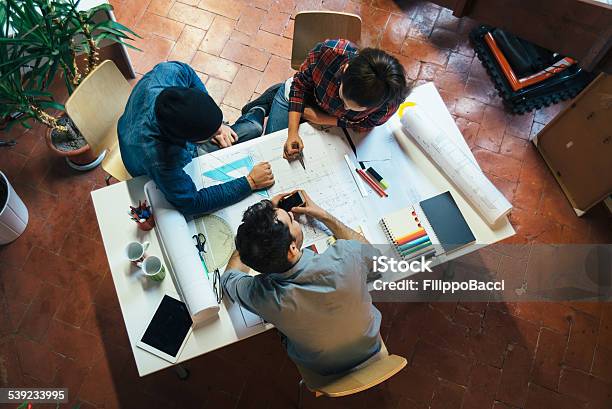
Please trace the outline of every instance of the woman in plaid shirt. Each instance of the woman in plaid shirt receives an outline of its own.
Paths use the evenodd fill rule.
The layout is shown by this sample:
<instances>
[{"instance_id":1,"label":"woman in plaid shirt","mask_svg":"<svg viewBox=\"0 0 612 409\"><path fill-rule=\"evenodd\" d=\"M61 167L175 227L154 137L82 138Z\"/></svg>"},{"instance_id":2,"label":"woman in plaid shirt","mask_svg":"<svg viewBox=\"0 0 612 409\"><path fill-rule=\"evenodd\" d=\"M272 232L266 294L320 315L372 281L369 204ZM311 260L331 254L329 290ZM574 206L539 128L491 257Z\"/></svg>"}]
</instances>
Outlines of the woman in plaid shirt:
<instances>
[{"instance_id":1,"label":"woman in plaid shirt","mask_svg":"<svg viewBox=\"0 0 612 409\"><path fill-rule=\"evenodd\" d=\"M297 73L279 88L270 111L266 133L288 128L288 137L284 151L285 158L294 159L303 148L304 144L298 133L299 124L302 119L320 125L339 126L364 132L384 123L393 115L407 94L407 87L404 68L394 57L379 49L367 48L360 51L349 40L337 39L318 43L311 51Z\"/></svg>"}]
</instances>

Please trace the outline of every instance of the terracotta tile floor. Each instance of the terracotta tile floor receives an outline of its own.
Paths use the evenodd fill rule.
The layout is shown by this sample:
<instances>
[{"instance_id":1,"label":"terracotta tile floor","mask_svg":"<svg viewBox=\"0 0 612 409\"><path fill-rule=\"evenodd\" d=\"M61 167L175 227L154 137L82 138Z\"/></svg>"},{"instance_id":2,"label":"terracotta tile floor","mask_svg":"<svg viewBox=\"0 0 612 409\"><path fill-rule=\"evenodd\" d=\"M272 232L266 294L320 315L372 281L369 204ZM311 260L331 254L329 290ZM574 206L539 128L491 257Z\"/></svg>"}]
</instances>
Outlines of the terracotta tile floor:
<instances>
[{"instance_id":1,"label":"terracotta tile floor","mask_svg":"<svg viewBox=\"0 0 612 409\"><path fill-rule=\"evenodd\" d=\"M290 408L296 398L298 375L272 331L189 362L192 374L188 382L180 382L170 370L141 379L137 375L88 192L104 185L102 170L78 174L72 171L44 145L44 130L38 125L26 133L16 128L10 135L20 142L13 149L0 148L0 165L30 209L30 225L21 239L0 249L0 386L68 386L73 401L82 401L82 408ZM396 54L406 66L408 76L417 83L434 80L482 168L515 206L510 219L518 232L510 243L611 243L611 219L601 205L577 219L534 147L527 141L562 108L558 105L519 117L507 114L466 38L474 21L454 18L451 13L430 3L401 1L401 7L389 0L260 0L243 2L223 0L113 0L118 19L143 35L136 45L145 52L132 54L137 72L144 73L158 62L170 58L191 62L230 120L237 116L242 105L270 85L288 77L293 18L297 11L308 9L344 10L362 15L364 45L380 46ZM307 398L305 407L363 408L564 409L612 409L612 304L383 303L379 305L384 315L383 335L390 350L408 357L409 366L387 383L365 393L343 399Z\"/></svg>"}]
</instances>

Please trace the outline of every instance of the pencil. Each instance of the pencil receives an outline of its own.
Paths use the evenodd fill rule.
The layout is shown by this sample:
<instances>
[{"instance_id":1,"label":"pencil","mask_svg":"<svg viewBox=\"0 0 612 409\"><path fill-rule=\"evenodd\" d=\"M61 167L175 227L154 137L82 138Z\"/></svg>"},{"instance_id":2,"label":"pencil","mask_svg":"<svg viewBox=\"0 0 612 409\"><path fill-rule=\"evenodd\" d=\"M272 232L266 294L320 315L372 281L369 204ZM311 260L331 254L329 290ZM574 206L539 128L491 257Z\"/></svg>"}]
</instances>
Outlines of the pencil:
<instances>
[{"instance_id":1,"label":"pencil","mask_svg":"<svg viewBox=\"0 0 612 409\"><path fill-rule=\"evenodd\" d=\"M376 183L376 182L371 179L371 177L366 174L363 170L355 168L357 169L355 169L366 183L368 183L377 194L381 197L388 197L388 194L385 193Z\"/></svg>"},{"instance_id":2,"label":"pencil","mask_svg":"<svg viewBox=\"0 0 612 409\"><path fill-rule=\"evenodd\" d=\"M427 241L411 248L406 250L399 250L399 251L402 256L406 256L417 251L430 246L432 245L432 241L428 240Z\"/></svg>"},{"instance_id":3,"label":"pencil","mask_svg":"<svg viewBox=\"0 0 612 409\"><path fill-rule=\"evenodd\" d=\"M404 236L396 239L395 241L398 246L405 244L417 238L419 238L426 235L426 231L422 228L419 229Z\"/></svg>"},{"instance_id":4,"label":"pencil","mask_svg":"<svg viewBox=\"0 0 612 409\"><path fill-rule=\"evenodd\" d=\"M422 237L414 240L402 245L398 246L399 251L405 251L410 249L430 240L428 236L424 236Z\"/></svg>"}]
</instances>

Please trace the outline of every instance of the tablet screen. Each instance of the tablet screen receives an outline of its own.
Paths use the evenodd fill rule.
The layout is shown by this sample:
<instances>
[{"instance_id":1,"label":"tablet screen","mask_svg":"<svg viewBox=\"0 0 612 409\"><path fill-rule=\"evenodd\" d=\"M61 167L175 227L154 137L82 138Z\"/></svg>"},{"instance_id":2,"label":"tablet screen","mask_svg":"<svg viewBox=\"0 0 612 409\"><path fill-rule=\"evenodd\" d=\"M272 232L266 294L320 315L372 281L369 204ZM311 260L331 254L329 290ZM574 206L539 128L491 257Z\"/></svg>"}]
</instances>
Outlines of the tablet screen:
<instances>
[{"instance_id":1,"label":"tablet screen","mask_svg":"<svg viewBox=\"0 0 612 409\"><path fill-rule=\"evenodd\" d=\"M184 303L165 294L161 302L143 336L141 341L173 357L176 357L182 344L190 329L192 324L192 320L188 311Z\"/></svg>"}]
</instances>

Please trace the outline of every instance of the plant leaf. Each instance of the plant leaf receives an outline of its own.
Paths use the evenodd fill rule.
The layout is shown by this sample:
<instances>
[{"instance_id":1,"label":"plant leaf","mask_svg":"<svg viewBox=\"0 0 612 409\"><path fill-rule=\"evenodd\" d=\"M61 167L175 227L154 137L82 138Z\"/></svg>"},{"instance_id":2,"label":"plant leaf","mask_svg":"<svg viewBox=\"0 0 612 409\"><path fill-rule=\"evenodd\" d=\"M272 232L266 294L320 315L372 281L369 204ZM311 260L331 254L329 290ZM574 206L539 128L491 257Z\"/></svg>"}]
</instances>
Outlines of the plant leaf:
<instances>
[{"instance_id":1,"label":"plant leaf","mask_svg":"<svg viewBox=\"0 0 612 409\"><path fill-rule=\"evenodd\" d=\"M64 105L54 101L41 101L40 100L39 105L42 109L46 109L50 108L51 109L55 109L60 111L64 111L65 109Z\"/></svg>"}]
</instances>

